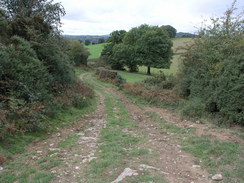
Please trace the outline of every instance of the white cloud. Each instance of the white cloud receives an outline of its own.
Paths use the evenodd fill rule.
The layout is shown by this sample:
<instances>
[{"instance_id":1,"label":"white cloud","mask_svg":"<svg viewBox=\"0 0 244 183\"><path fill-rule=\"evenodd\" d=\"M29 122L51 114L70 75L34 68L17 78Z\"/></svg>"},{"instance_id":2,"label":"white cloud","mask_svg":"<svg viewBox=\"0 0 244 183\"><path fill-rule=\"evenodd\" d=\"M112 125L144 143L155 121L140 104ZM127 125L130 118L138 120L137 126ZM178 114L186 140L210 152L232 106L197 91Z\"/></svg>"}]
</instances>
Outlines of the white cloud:
<instances>
[{"instance_id":1,"label":"white cloud","mask_svg":"<svg viewBox=\"0 0 244 183\"><path fill-rule=\"evenodd\" d=\"M209 18L213 15L222 15L225 10L232 4L232 0L170 0L172 1L164 0L60 0L66 11L66 16L62 18L63 25L62 28L65 34L73 34L77 35L86 34L108 34L114 30L118 30L123 29L128 30L133 27L138 26L145 23L151 25L171 25L179 31L193 32L196 30L193 26L199 26L203 19ZM243 8L244 3L239 1L238 2L240 7Z\"/></svg>"}]
</instances>

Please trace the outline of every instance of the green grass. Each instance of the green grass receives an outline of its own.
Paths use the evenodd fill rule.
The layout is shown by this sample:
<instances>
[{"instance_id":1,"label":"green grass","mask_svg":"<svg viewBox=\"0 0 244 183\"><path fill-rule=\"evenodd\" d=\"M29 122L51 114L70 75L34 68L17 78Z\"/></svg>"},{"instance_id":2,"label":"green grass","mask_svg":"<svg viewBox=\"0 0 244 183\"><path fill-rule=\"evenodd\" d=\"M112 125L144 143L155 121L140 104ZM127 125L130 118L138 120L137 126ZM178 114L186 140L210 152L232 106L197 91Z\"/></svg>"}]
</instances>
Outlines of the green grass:
<instances>
[{"instance_id":1,"label":"green grass","mask_svg":"<svg viewBox=\"0 0 244 183\"><path fill-rule=\"evenodd\" d=\"M139 148L135 147L143 140L141 138L130 133L124 132L123 129L136 130L136 124L129 114L129 112L125 105L120 101L118 96L115 95L102 90L100 85L108 87L112 85L95 79L93 80L86 79L87 75L84 78L84 80L89 82L95 89L102 93L106 97L105 102L107 118L107 123L106 127L102 129L100 134L101 136L100 142L101 144L98 148L98 154L96 155L98 158L92 161L86 171L87 182L91 183L95 182L100 183L106 183L115 180L124 168L128 167L126 161L135 159L139 157L143 157L148 155L149 151L144 148ZM146 181L161 180L157 182L165 182L164 176L150 176L150 174L146 176L142 175L136 177L136 180L132 178L130 182L135 182L138 180Z\"/></svg>"},{"instance_id":2,"label":"green grass","mask_svg":"<svg viewBox=\"0 0 244 183\"><path fill-rule=\"evenodd\" d=\"M79 137L78 135L73 135L68 137L66 137L68 138L62 141L58 144L58 147L65 148L69 148L73 146L74 146L77 141Z\"/></svg>"},{"instance_id":3,"label":"green grass","mask_svg":"<svg viewBox=\"0 0 244 183\"><path fill-rule=\"evenodd\" d=\"M139 82L144 80L149 77L152 77L144 74L134 73L132 73L124 71L118 71L119 74L125 79L126 79L126 82L131 83Z\"/></svg>"},{"instance_id":4,"label":"green grass","mask_svg":"<svg viewBox=\"0 0 244 183\"><path fill-rule=\"evenodd\" d=\"M107 43L104 43L100 44L90 45L86 46L86 47L90 53L91 55L87 58L90 59L95 59L99 58L104 47Z\"/></svg>"},{"instance_id":5,"label":"green grass","mask_svg":"<svg viewBox=\"0 0 244 183\"><path fill-rule=\"evenodd\" d=\"M174 38L173 40L172 38L173 44L173 51L175 54L172 59L172 63L169 69L165 69L151 68L151 74L154 75L158 74L161 72L162 72L168 75L171 74L176 74L178 70L180 62L181 62L180 55L181 54L185 52L185 50L181 48L185 47L186 44L192 44L193 40L192 38ZM124 75L124 78L127 79L128 82L135 82L140 81L147 77L145 74L147 73L147 67L143 66L140 66L139 69L139 74L143 74L141 75L133 75L133 73L128 73L128 75L124 73L123 71L121 75ZM89 59L98 59L100 56L101 52L103 49L104 45L108 44L106 43L101 44L91 45L87 46L87 47L91 54L89 57Z\"/></svg>"},{"instance_id":6,"label":"green grass","mask_svg":"<svg viewBox=\"0 0 244 183\"><path fill-rule=\"evenodd\" d=\"M224 142L217 139L210 139L210 137L204 135L198 136L192 132L194 132L197 129L193 127L185 128L181 128L173 124L167 123L167 121L159 118L159 116L155 113L147 113L147 115L151 116L154 121L160 124L160 128L163 132L167 133L171 133L175 134L176 139L180 140L183 150L187 151L193 154L196 158L195 162L200 165L207 170L210 174L221 173L223 174L224 178L223 182L227 183L232 182L244 182L244 156L243 158L244 150L244 144L242 143L238 144L233 142Z\"/></svg>"}]
</instances>

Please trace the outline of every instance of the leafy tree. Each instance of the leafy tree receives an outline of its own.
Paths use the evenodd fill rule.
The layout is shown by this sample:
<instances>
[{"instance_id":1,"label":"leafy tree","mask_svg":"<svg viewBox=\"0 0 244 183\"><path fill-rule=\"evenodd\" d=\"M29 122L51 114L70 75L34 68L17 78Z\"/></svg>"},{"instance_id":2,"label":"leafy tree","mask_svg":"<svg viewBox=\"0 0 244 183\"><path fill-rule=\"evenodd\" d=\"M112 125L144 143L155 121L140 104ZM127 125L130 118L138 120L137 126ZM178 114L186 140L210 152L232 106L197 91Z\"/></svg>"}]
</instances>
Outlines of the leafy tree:
<instances>
[{"instance_id":1,"label":"leafy tree","mask_svg":"<svg viewBox=\"0 0 244 183\"><path fill-rule=\"evenodd\" d=\"M44 39L48 39L48 37L52 31L52 29L49 23L44 21L43 17L37 14L32 17L24 17L17 15L9 24L9 34L10 36L17 35L24 38L29 41L36 41L38 42Z\"/></svg>"},{"instance_id":2,"label":"leafy tree","mask_svg":"<svg viewBox=\"0 0 244 183\"><path fill-rule=\"evenodd\" d=\"M233 3L232 7L226 11L224 17L214 18L212 20L212 26L204 27L200 30L201 37L195 39L193 45L189 46L183 58L183 63L181 67L181 71L179 76L180 80L179 87L180 85L180 93L183 97L188 98L185 106L190 105L193 111L196 111L195 115L199 114L200 109L206 113L218 114L222 116L223 122L244 124L244 93L243 95L244 85L243 81L244 79L244 57L243 53L244 47L244 40L243 36L244 32L243 25L243 14L237 15L235 13L235 3ZM193 101L198 101L197 103Z\"/></svg>"},{"instance_id":3,"label":"leafy tree","mask_svg":"<svg viewBox=\"0 0 244 183\"><path fill-rule=\"evenodd\" d=\"M91 44L91 41L87 39L86 38L85 43L86 46Z\"/></svg>"},{"instance_id":4,"label":"leafy tree","mask_svg":"<svg viewBox=\"0 0 244 183\"><path fill-rule=\"evenodd\" d=\"M126 31L124 30L115 30L117 31L112 31L114 32L110 33L110 37L108 38L108 42L111 42L113 44L117 44L121 43L126 33Z\"/></svg>"},{"instance_id":5,"label":"leafy tree","mask_svg":"<svg viewBox=\"0 0 244 183\"><path fill-rule=\"evenodd\" d=\"M122 43L122 41L126 33L126 31L124 30L116 30L111 33L109 39L108 37L108 41L109 43L105 45L103 50L101 54L102 59L103 59L109 64L110 64L112 69L121 70L123 70L124 64L121 62L117 61L113 59L112 60L113 49L115 45Z\"/></svg>"},{"instance_id":6,"label":"leafy tree","mask_svg":"<svg viewBox=\"0 0 244 183\"><path fill-rule=\"evenodd\" d=\"M152 67L163 68L168 68L170 65L170 61L172 54L172 49L171 51L172 43L168 36L166 32L160 28L156 26L141 25L141 26L133 28L128 32L124 38L123 43L123 44L132 46L134 47L133 58L130 62L134 64L134 68L137 65L143 65L148 67L147 74L150 75L150 68Z\"/></svg>"},{"instance_id":7,"label":"leafy tree","mask_svg":"<svg viewBox=\"0 0 244 183\"><path fill-rule=\"evenodd\" d=\"M116 44L113 48L113 53L111 59L115 65L116 62L118 64L127 66L129 68L130 72L137 72L138 70L138 68L136 64L134 64L135 55L135 49L134 47L130 45L126 45L121 43L122 44Z\"/></svg>"},{"instance_id":8,"label":"leafy tree","mask_svg":"<svg viewBox=\"0 0 244 183\"><path fill-rule=\"evenodd\" d=\"M164 25L160 27L165 30L168 34L170 38L174 38L176 36L177 30L173 27L169 25Z\"/></svg>"},{"instance_id":9,"label":"leafy tree","mask_svg":"<svg viewBox=\"0 0 244 183\"><path fill-rule=\"evenodd\" d=\"M151 74L150 69L150 67L163 68L169 68L171 63L170 60L172 56L172 51L171 47L173 46L172 42L164 31L158 27L149 27L151 28L147 31L137 40L136 45L137 49L137 53L136 57L140 60L139 64L143 65L148 67L147 74L149 75Z\"/></svg>"},{"instance_id":10,"label":"leafy tree","mask_svg":"<svg viewBox=\"0 0 244 183\"><path fill-rule=\"evenodd\" d=\"M103 38L99 38L98 40L98 44L104 43L105 41L105 39Z\"/></svg>"},{"instance_id":11,"label":"leafy tree","mask_svg":"<svg viewBox=\"0 0 244 183\"><path fill-rule=\"evenodd\" d=\"M125 44L131 45L135 45L137 41L138 40L139 40L142 35L150 29L150 26L145 24L141 25L142 26L132 28L124 37L123 42Z\"/></svg>"},{"instance_id":12,"label":"leafy tree","mask_svg":"<svg viewBox=\"0 0 244 183\"><path fill-rule=\"evenodd\" d=\"M8 22L6 18L5 12L4 10L0 8L0 43L3 42L5 42L8 37L7 35L8 29Z\"/></svg>"},{"instance_id":13,"label":"leafy tree","mask_svg":"<svg viewBox=\"0 0 244 183\"><path fill-rule=\"evenodd\" d=\"M87 65L87 61L88 57L90 54L86 48L81 44L80 43L79 41L71 41L69 46L69 50L68 54L70 59L73 63L76 66L85 65L85 66Z\"/></svg>"},{"instance_id":14,"label":"leafy tree","mask_svg":"<svg viewBox=\"0 0 244 183\"><path fill-rule=\"evenodd\" d=\"M4 9L6 11L7 15L10 19L14 19L16 16L23 17L29 17L29 18L37 16L41 16L44 20L46 22L50 25L52 26L53 30L57 31L59 27L61 24L61 16L65 15L65 11L63 7L60 3L56 3L55 4L53 0L1 0L0 3L0 7Z\"/></svg>"}]
</instances>

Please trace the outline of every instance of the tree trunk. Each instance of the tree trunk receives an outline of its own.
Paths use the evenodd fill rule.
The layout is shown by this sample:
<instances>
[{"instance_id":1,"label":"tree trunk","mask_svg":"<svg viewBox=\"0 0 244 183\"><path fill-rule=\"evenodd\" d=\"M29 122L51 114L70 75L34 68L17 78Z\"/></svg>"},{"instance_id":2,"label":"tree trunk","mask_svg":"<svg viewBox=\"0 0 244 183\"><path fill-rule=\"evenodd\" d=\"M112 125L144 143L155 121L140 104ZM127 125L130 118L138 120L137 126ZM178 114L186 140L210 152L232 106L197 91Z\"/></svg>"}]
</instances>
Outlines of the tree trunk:
<instances>
[{"instance_id":1,"label":"tree trunk","mask_svg":"<svg viewBox=\"0 0 244 183\"><path fill-rule=\"evenodd\" d=\"M147 75L151 75L150 66L148 66L147 71Z\"/></svg>"}]
</instances>

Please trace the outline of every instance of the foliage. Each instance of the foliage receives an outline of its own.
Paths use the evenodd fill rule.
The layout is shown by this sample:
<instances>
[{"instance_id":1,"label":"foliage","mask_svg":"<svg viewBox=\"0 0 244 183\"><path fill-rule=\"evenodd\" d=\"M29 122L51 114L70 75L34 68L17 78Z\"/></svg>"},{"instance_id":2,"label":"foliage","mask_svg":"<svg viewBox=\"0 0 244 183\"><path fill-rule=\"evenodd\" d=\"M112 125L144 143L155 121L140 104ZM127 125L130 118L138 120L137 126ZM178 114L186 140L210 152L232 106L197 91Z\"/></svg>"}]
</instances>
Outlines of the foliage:
<instances>
[{"instance_id":1,"label":"foliage","mask_svg":"<svg viewBox=\"0 0 244 183\"><path fill-rule=\"evenodd\" d=\"M136 64L134 64L134 60L135 48L133 46L129 45L122 44L118 44L114 46L112 52L113 50L113 54L111 56L112 63L116 64L124 65L128 67L130 72L137 72L138 70L138 68Z\"/></svg>"},{"instance_id":2,"label":"foliage","mask_svg":"<svg viewBox=\"0 0 244 183\"><path fill-rule=\"evenodd\" d=\"M0 4L6 11L0 10L0 33L1 37L0 42L0 112L2 116L0 123L0 138L5 138L6 135L14 134L19 132L34 131L41 129L46 129L48 125L46 119L49 116L54 115L62 109L72 106L81 107L87 102L82 99L85 97L91 97L92 92L91 89L78 81L70 61L69 56L76 65L80 64L76 55L88 57L85 52L82 46L84 52L76 54L82 49L75 44L70 46L70 51L66 41L60 37L58 28L60 21L60 16L65 13L61 5L52 1L44 0L37 1L33 0L20 1L6 0L2 0Z\"/></svg>"},{"instance_id":3,"label":"foliage","mask_svg":"<svg viewBox=\"0 0 244 183\"><path fill-rule=\"evenodd\" d=\"M146 84L149 86L151 86L158 89L171 89L175 86L176 82L175 78L173 77L175 76L169 75L165 75L162 71L160 74L146 79L142 82Z\"/></svg>"},{"instance_id":4,"label":"foliage","mask_svg":"<svg viewBox=\"0 0 244 183\"><path fill-rule=\"evenodd\" d=\"M175 38L177 31L175 28L169 25L164 25L160 27L167 32L170 38Z\"/></svg>"},{"instance_id":5,"label":"foliage","mask_svg":"<svg viewBox=\"0 0 244 183\"><path fill-rule=\"evenodd\" d=\"M85 39L85 44L86 46L91 44L91 41L87 39L86 41Z\"/></svg>"},{"instance_id":6,"label":"foliage","mask_svg":"<svg viewBox=\"0 0 244 183\"><path fill-rule=\"evenodd\" d=\"M182 69L180 75L179 74L180 81L179 85L180 89L179 91L182 96L189 99L189 102L198 98L198 104L205 107L205 112L220 114L225 122L244 124L244 93L243 95L244 85L243 81L244 79L244 56L243 52L244 48L244 42L243 35L244 31L243 27L243 14L235 15L235 2L231 8L226 11L224 16L219 18L212 18L212 25L204 28L200 30L200 38L195 39L193 45L188 47L187 51L184 55ZM202 109L202 107L197 107L197 103L195 102L195 107Z\"/></svg>"},{"instance_id":7,"label":"foliage","mask_svg":"<svg viewBox=\"0 0 244 183\"><path fill-rule=\"evenodd\" d=\"M150 29L141 36L136 42L137 52L138 53L136 58L139 60L139 65L144 65L148 67L148 73L150 76L150 67L161 68L169 68L171 63L170 60L172 56L172 51L171 47L173 46L172 42L164 31L158 27L150 27Z\"/></svg>"},{"instance_id":8,"label":"foliage","mask_svg":"<svg viewBox=\"0 0 244 183\"><path fill-rule=\"evenodd\" d=\"M116 45L122 43L122 41L126 33L126 31L124 30L116 30L111 33L110 36L107 41L110 43L106 45L105 44L103 51L101 53L101 58L107 62L109 64L110 64L112 69L121 70L123 70L124 65L120 62L112 58L113 50Z\"/></svg>"},{"instance_id":9,"label":"foliage","mask_svg":"<svg viewBox=\"0 0 244 183\"><path fill-rule=\"evenodd\" d=\"M52 27L54 31L58 31L58 29L61 23L61 19L60 17L65 15L65 11L61 4L59 3L54 3L53 0L37 0L39 1L33 0L1 0L0 3L0 7L4 9L6 11L7 15L10 19L15 19L15 17L27 17L29 18L39 16L39 17L43 17L44 21L48 23Z\"/></svg>"},{"instance_id":10,"label":"foliage","mask_svg":"<svg viewBox=\"0 0 244 183\"><path fill-rule=\"evenodd\" d=\"M170 65L170 61L172 54L171 46L172 48L172 43L167 34L164 30L156 26L151 27L145 24L138 27L133 28L127 33L124 31L116 31L112 32L110 38L108 39L111 43L105 46L102 52L102 58L106 60L108 64L110 64L112 69L123 70L124 66L128 67L131 72L135 72L138 71L138 65L144 65L148 67L148 74L150 74L150 67L164 68L168 68Z\"/></svg>"},{"instance_id":11,"label":"foliage","mask_svg":"<svg viewBox=\"0 0 244 183\"><path fill-rule=\"evenodd\" d=\"M2 42L6 39L7 35L7 31L8 23L6 17L5 12L4 10L0 8L0 43L2 40Z\"/></svg>"},{"instance_id":12,"label":"foliage","mask_svg":"<svg viewBox=\"0 0 244 183\"><path fill-rule=\"evenodd\" d=\"M98 40L98 44L100 44L105 43L105 39L103 38L99 38Z\"/></svg>"},{"instance_id":13,"label":"foliage","mask_svg":"<svg viewBox=\"0 0 244 183\"><path fill-rule=\"evenodd\" d=\"M118 30L114 31L111 33L109 39L108 37L108 42L110 42L115 45L116 44L117 44L121 43L126 33L126 31L124 30Z\"/></svg>"},{"instance_id":14,"label":"foliage","mask_svg":"<svg viewBox=\"0 0 244 183\"><path fill-rule=\"evenodd\" d=\"M126 80L120 76L117 72L113 71L103 68L99 68L95 71L97 72L95 73L99 79L104 79L102 80L108 81L117 86L120 86L126 82Z\"/></svg>"},{"instance_id":15,"label":"foliage","mask_svg":"<svg viewBox=\"0 0 244 183\"><path fill-rule=\"evenodd\" d=\"M79 41L71 41L69 47L69 49L68 54L70 59L73 63L76 66L87 65L87 61L88 57L90 54L86 48L81 44L80 43Z\"/></svg>"}]
</instances>

